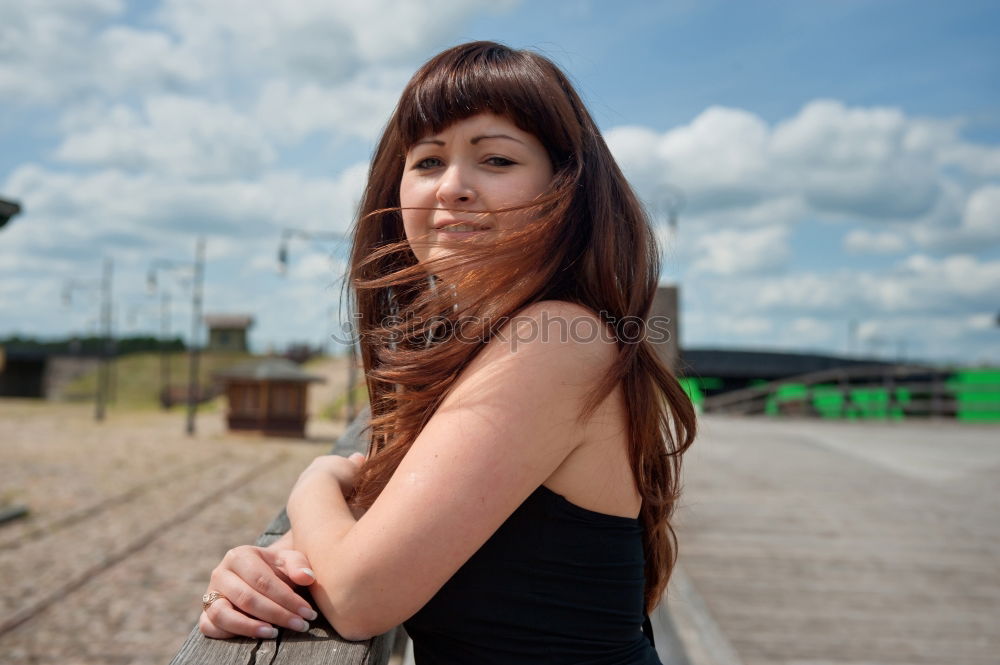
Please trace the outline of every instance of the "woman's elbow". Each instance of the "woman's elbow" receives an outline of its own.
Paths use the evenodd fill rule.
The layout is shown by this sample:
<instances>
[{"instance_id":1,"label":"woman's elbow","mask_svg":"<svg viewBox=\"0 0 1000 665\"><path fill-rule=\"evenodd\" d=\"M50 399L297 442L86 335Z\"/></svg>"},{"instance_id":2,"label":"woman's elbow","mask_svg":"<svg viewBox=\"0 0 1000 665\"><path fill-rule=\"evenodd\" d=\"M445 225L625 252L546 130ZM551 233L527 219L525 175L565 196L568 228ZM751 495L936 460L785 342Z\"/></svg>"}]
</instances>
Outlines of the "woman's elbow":
<instances>
[{"instance_id":1,"label":"woman's elbow","mask_svg":"<svg viewBox=\"0 0 1000 665\"><path fill-rule=\"evenodd\" d=\"M362 630L360 628L348 627L334 626L334 628L340 637L347 641L356 642L366 641L371 639L377 635L370 632L372 631Z\"/></svg>"},{"instance_id":2,"label":"woman's elbow","mask_svg":"<svg viewBox=\"0 0 1000 665\"><path fill-rule=\"evenodd\" d=\"M366 641L383 634L394 628L396 624L389 625L385 623L346 613L339 613L330 623L336 631L343 639L354 642Z\"/></svg>"},{"instance_id":3,"label":"woman's elbow","mask_svg":"<svg viewBox=\"0 0 1000 665\"><path fill-rule=\"evenodd\" d=\"M314 593L319 609L338 635L349 641L365 641L387 632L400 623L389 621L387 617L380 615L377 609L356 594L347 594L337 597Z\"/></svg>"}]
</instances>

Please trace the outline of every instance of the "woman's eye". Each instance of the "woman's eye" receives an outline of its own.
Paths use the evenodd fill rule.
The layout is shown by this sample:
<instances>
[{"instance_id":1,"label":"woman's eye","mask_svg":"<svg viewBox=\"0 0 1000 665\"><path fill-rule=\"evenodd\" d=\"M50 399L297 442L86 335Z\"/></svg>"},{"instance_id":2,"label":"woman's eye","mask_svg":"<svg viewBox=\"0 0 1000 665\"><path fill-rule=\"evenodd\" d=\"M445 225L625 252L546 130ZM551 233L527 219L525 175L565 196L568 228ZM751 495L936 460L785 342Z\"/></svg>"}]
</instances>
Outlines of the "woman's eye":
<instances>
[{"instance_id":1,"label":"woman's eye","mask_svg":"<svg viewBox=\"0 0 1000 665\"><path fill-rule=\"evenodd\" d=\"M486 158L485 162L492 166L498 166L498 167L514 165L516 163L509 159L502 157L496 156Z\"/></svg>"},{"instance_id":2,"label":"woman's eye","mask_svg":"<svg viewBox=\"0 0 1000 665\"><path fill-rule=\"evenodd\" d=\"M434 168L441 165L441 160L437 158L433 157L429 157L418 161L413 165L413 168L418 169L425 169Z\"/></svg>"}]
</instances>

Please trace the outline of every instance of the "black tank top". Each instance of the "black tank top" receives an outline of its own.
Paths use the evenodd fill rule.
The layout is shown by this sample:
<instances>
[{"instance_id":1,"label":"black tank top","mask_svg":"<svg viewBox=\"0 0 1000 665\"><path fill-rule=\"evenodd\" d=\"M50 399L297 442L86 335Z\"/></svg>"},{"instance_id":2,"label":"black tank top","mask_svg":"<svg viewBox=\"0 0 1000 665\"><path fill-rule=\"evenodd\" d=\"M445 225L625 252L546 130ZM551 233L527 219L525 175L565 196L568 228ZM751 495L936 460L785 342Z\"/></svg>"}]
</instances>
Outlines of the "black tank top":
<instances>
[{"instance_id":1,"label":"black tank top","mask_svg":"<svg viewBox=\"0 0 1000 665\"><path fill-rule=\"evenodd\" d=\"M533 492L476 553L451 578L404 626L412 640L416 665L662 665L644 629L644 560L641 523L636 519L595 512L572 503L543 485Z\"/></svg>"}]
</instances>

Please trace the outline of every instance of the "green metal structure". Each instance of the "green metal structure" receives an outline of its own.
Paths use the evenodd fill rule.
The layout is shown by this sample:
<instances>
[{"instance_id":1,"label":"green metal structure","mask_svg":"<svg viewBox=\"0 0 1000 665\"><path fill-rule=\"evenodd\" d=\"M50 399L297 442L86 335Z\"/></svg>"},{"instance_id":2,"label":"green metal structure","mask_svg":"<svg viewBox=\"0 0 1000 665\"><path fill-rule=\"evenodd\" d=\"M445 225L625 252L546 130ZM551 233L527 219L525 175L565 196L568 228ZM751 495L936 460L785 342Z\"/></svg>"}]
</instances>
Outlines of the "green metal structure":
<instances>
[{"instance_id":1,"label":"green metal structure","mask_svg":"<svg viewBox=\"0 0 1000 665\"><path fill-rule=\"evenodd\" d=\"M792 381L778 383L769 390L763 403L763 414L775 417L786 415L817 416L827 419L866 420L900 420L929 409L940 416L936 399L949 404L947 415L952 413L957 421L975 423L1000 423L1000 368L962 368L944 374L934 398L928 397L926 387L932 383L903 385L879 384L855 385L829 382L811 383ZM698 409L704 408L706 394L722 386L722 379L710 377L684 377L679 381ZM768 382L757 380L749 382L751 386L763 386Z\"/></svg>"}]
</instances>

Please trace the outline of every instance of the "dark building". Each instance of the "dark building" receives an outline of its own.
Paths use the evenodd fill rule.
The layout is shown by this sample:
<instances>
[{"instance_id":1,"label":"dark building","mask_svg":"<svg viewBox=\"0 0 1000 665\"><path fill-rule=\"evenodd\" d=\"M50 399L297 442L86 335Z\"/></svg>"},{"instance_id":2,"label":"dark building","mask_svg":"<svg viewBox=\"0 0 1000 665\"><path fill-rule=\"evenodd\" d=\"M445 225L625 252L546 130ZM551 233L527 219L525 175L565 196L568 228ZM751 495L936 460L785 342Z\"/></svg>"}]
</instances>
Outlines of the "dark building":
<instances>
[{"instance_id":1,"label":"dark building","mask_svg":"<svg viewBox=\"0 0 1000 665\"><path fill-rule=\"evenodd\" d=\"M755 350L715 349L682 349L678 366L680 376L699 381L705 394L710 395L746 387L760 383L789 378L829 369L842 368L891 366L893 363L869 359L860 359L821 354Z\"/></svg>"},{"instance_id":2,"label":"dark building","mask_svg":"<svg viewBox=\"0 0 1000 665\"><path fill-rule=\"evenodd\" d=\"M0 397L15 397L57 399L66 398L65 389L77 378L96 369L100 359L95 355L60 353L42 349L4 348L0 346Z\"/></svg>"}]
</instances>

